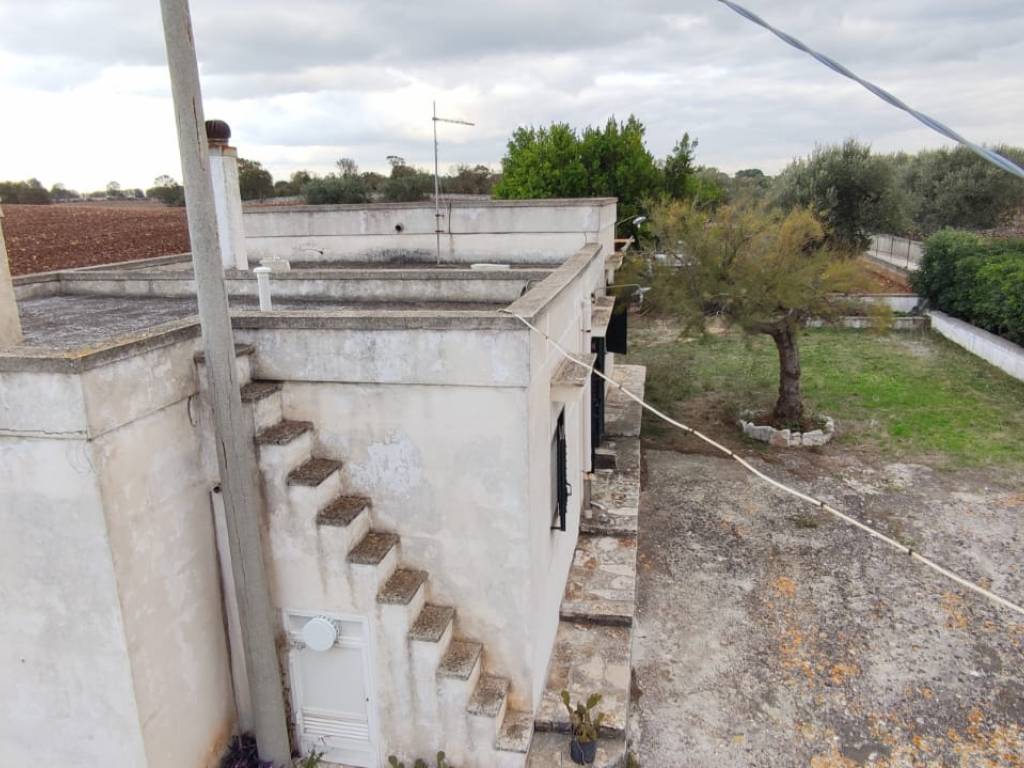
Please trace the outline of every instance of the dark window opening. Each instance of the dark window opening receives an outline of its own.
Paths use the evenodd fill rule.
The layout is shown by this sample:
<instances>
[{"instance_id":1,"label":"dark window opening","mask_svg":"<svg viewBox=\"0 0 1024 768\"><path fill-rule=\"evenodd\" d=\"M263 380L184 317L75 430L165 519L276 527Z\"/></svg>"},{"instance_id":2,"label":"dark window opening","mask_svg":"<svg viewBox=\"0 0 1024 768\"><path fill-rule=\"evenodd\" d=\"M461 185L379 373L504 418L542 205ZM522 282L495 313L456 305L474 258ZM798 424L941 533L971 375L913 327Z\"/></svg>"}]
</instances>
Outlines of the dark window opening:
<instances>
[{"instance_id":1,"label":"dark window opening","mask_svg":"<svg viewBox=\"0 0 1024 768\"><path fill-rule=\"evenodd\" d=\"M566 519L568 507L568 499L571 494L571 487L568 481L567 458L567 445L564 409L559 415L551 446L552 507L553 511L552 529L566 531Z\"/></svg>"},{"instance_id":2,"label":"dark window opening","mask_svg":"<svg viewBox=\"0 0 1024 768\"><path fill-rule=\"evenodd\" d=\"M605 417L606 381L597 374L605 372L607 348L606 339L601 337L594 337L591 343L591 351L597 355L594 371L591 382L591 439L592 461L591 466L595 466L596 451L604 438Z\"/></svg>"},{"instance_id":3,"label":"dark window opening","mask_svg":"<svg viewBox=\"0 0 1024 768\"><path fill-rule=\"evenodd\" d=\"M613 311L606 333L607 351L619 354L628 354L628 301L624 298L616 300Z\"/></svg>"}]
</instances>

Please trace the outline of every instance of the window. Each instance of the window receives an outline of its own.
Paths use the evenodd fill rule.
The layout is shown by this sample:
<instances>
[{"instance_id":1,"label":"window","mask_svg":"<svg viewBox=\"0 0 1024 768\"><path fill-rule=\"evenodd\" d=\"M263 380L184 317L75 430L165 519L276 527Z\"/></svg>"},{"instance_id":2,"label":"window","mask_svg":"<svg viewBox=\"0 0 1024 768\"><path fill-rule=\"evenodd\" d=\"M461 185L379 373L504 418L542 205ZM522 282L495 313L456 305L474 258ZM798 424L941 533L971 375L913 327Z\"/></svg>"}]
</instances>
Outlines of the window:
<instances>
[{"instance_id":1,"label":"window","mask_svg":"<svg viewBox=\"0 0 1024 768\"><path fill-rule=\"evenodd\" d=\"M604 437L606 383L597 373L605 373L607 351L606 339L602 337L594 337L591 343L591 351L597 354L595 365L595 371L592 375L591 386L591 440L592 466L594 466L596 451Z\"/></svg>"},{"instance_id":2,"label":"window","mask_svg":"<svg viewBox=\"0 0 1024 768\"><path fill-rule=\"evenodd\" d=\"M568 499L571 494L571 487L568 482L567 459L567 447L565 423L565 413L563 409L559 414L551 445L551 497L553 514L552 530L566 531L566 518L568 507Z\"/></svg>"}]
</instances>

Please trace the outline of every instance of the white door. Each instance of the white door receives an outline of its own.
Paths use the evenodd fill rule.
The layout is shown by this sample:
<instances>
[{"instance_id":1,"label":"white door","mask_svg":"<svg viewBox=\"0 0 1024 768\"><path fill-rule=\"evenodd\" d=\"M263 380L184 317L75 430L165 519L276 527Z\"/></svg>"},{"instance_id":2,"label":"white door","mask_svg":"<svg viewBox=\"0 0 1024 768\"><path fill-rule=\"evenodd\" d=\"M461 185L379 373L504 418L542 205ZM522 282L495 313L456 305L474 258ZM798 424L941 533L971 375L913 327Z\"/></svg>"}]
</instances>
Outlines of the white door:
<instances>
[{"instance_id":1,"label":"white door","mask_svg":"<svg viewBox=\"0 0 1024 768\"><path fill-rule=\"evenodd\" d=\"M374 768L378 765L374 703L372 699L371 670L367 626L363 620L313 613L289 613L286 617L290 646L289 668L293 714L303 756L314 750L323 754L326 761L364 768ZM314 618L322 627L324 619L333 625L336 635L332 644L323 650L313 650L303 638L303 629Z\"/></svg>"}]
</instances>

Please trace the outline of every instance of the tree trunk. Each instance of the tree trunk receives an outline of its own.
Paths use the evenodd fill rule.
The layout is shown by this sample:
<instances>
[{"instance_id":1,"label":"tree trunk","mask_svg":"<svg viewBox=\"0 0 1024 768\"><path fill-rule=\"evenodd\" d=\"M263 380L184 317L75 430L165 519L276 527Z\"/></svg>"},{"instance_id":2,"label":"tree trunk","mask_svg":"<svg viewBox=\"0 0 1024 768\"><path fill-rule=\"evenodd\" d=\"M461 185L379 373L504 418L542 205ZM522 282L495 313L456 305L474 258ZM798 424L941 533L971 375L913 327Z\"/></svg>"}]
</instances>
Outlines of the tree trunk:
<instances>
[{"instance_id":1,"label":"tree trunk","mask_svg":"<svg viewBox=\"0 0 1024 768\"><path fill-rule=\"evenodd\" d=\"M773 420L779 424L799 424L803 416L803 406L800 385L801 370L800 365L796 323L788 320L770 332L778 351L780 368L779 379L779 396L773 412Z\"/></svg>"}]
</instances>

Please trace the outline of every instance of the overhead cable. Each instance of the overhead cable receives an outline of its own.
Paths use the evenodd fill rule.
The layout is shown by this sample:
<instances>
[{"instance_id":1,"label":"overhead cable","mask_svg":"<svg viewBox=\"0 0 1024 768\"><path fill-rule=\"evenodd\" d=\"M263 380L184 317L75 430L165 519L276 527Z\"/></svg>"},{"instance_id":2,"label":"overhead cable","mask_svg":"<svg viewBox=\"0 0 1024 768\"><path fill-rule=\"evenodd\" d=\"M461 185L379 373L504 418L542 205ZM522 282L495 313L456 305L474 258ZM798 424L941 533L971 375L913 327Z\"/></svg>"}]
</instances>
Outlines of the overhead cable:
<instances>
[{"instance_id":1,"label":"overhead cable","mask_svg":"<svg viewBox=\"0 0 1024 768\"><path fill-rule=\"evenodd\" d=\"M1009 159L991 149L970 141L960 134L939 121L911 107L900 99L884 89L860 77L843 65L831 58L811 48L795 37L771 25L759 16L731 0L717 0L741 16L769 31L791 46L811 56L832 70L856 82L889 104L909 114L928 127L942 135L966 147L991 163L1012 174L1024 179L1024 169Z\"/></svg>"},{"instance_id":2,"label":"overhead cable","mask_svg":"<svg viewBox=\"0 0 1024 768\"><path fill-rule=\"evenodd\" d=\"M559 343L518 314L505 309L501 311L513 316L555 348L560 355L606 381L643 408L669 424L701 440L735 461L757 477L784 492L811 504L892 547L950 580L1000 606L1024 616L1024 607L998 595L960 576L913 549L829 505L825 502L788 486L764 473L731 450L695 429L674 419L652 406L597 369L594 364L581 360L564 349Z\"/></svg>"}]
</instances>

